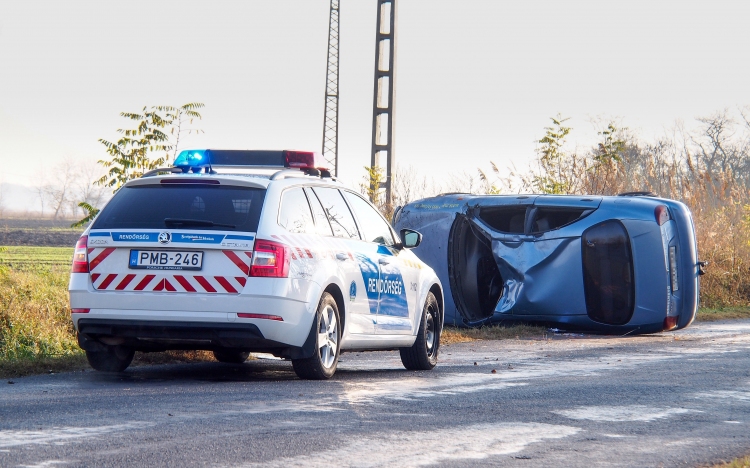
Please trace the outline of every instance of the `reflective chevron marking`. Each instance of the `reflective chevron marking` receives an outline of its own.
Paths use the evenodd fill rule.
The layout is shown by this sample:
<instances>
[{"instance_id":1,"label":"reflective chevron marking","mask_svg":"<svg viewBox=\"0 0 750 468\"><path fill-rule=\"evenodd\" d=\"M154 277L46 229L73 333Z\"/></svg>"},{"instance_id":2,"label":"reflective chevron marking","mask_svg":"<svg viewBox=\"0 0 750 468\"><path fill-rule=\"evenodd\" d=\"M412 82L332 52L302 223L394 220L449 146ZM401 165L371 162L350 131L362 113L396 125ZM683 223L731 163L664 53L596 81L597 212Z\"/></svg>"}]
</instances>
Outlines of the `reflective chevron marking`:
<instances>
[{"instance_id":1,"label":"reflective chevron marking","mask_svg":"<svg viewBox=\"0 0 750 468\"><path fill-rule=\"evenodd\" d=\"M221 261L222 256L214 258L214 262L221 262L213 268L216 272L225 272L229 275L194 275L201 272L181 271L166 271L152 270L139 272L123 268L124 273L92 272L90 278L95 290L131 292L138 291L160 292L237 294L245 287L250 270L252 251L238 251L222 250L223 256L226 260ZM111 255L117 248L94 248L90 254L90 270L97 267L101 270L116 270L123 267L118 265L120 254ZM232 270L236 267L240 271Z\"/></svg>"},{"instance_id":2,"label":"reflective chevron marking","mask_svg":"<svg viewBox=\"0 0 750 468\"><path fill-rule=\"evenodd\" d=\"M125 278L116 286L115 290L121 290L125 289L130 282L134 279L136 275L134 274L129 274L125 276Z\"/></svg>"},{"instance_id":3,"label":"reflective chevron marking","mask_svg":"<svg viewBox=\"0 0 750 468\"><path fill-rule=\"evenodd\" d=\"M235 252L227 250L223 250L224 254L247 276L250 272L250 266L243 261Z\"/></svg>"},{"instance_id":4,"label":"reflective chevron marking","mask_svg":"<svg viewBox=\"0 0 750 468\"><path fill-rule=\"evenodd\" d=\"M93 258L89 260L89 270L92 271L98 267L108 256L116 250L115 248L106 248L101 250L101 252ZM94 250L99 250L98 248Z\"/></svg>"},{"instance_id":5,"label":"reflective chevron marking","mask_svg":"<svg viewBox=\"0 0 750 468\"><path fill-rule=\"evenodd\" d=\"M137 285L134 289L136 291L140 291L144 289L155 277L155 275L145 275L145 276Z\"/></svg>"}]
</instances>

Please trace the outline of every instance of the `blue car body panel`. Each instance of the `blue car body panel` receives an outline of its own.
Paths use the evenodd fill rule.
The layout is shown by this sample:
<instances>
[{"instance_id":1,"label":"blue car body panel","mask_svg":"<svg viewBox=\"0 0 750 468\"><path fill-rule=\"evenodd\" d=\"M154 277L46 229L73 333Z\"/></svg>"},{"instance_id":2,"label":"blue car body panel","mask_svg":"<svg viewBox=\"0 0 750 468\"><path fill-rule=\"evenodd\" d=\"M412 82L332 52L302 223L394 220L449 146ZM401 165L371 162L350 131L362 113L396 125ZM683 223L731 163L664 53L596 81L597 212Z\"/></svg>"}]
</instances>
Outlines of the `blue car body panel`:
<instances>
[{"instance_id":1,"label":"blue car body panel","mask_svg":"<svg viewBox=\"0 0 750 468\"><path fill-rule=\"evenodd\" d=\"M445 289L445 322L459 326L502 321L535 321L606 333L646 333L685 327L693 321L698 307L699 271L695 233L691 213L685 205L677 201L643 196L474 195L450 194L412 202L396 212L393 225L398 229L409 228L423 233L422 243L414 250L418 257L435 270ZM660 209L667 214L659 219Z\"/></svg>"}]
</instances>

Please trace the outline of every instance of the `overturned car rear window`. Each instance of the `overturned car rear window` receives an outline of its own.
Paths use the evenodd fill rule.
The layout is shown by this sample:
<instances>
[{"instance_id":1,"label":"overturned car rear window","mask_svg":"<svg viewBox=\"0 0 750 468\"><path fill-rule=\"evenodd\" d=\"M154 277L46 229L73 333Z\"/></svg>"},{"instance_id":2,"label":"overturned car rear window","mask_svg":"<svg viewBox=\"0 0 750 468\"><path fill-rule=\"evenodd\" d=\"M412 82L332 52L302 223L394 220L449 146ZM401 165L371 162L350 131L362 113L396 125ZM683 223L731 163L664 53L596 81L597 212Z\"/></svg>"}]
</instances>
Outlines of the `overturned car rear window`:
<instances>
[{"instance_id":1,"label":"overturned car rear window","mask_svg":"<svg viewBox=\"0 0 750 468\"><path fill-rule=\"evenodd\" d=\"M633 262L629 236L622 223L617 220L609 220L587 229L582 236L582 252L585 299L588 315L593 321L613 325L623 325L630 321L634 310L635 296L635 288L633 278Z\"/></svg>"},{"instance_id":2,"label":"overturned car rear window","mask_svg":"<svg viewBox=\"0 0 750 468\"><path fill-rule=\"evenodd\" d=\"M236 186L204 185L161 184L131 186L120 189L95 220L92 229L163 229L224 230L256 232L266 191L262 189Z\"/></svg>"}]
</instances>

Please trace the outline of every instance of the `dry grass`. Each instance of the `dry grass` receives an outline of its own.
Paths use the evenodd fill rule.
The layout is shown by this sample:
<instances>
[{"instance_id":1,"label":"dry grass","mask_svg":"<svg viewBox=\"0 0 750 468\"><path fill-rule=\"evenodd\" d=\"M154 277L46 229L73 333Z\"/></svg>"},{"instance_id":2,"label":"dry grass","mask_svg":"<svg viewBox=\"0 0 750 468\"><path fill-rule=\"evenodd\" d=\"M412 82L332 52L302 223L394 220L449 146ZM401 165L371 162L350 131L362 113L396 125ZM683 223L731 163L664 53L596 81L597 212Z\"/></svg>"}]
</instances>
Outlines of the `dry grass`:
<instances>
[{"instance_id":1,"label":"dry grass","mask_svg":"<svg viewBox=\"0 0 750 468\"><path fill-rule=\"evenodd\" d=\"M500 325L486 326L478 328L468 328L446 327L441 336L441 344L451 344L481 340L497 340L516 339L538 337L543 337L547 331L545 327L521 324L505 325Z\"/></svg>"},{"instance_id":2,"label":"dry grass","mask_svg":"<svg viewBox=\"0 0 750 468\"><path fill-rule=\"evenodd\" d=\"M68 269L54 267L32 271L16 271L0 266L0 361L7 361L74 356L82 354L74 335L70 318L67 291Z\"/></svg>"},{"instance_id":3,"label":"dry grass","mask_svg":"<svg viewBox=\"0 0 750 468\"><path fill-rule=\"evenodd\" d=\"M718 464L711 465L711 468L750 468L750 456L746 456L744 457L735 459L729 462L722 462Z\"/></svg>"}]
</instances>

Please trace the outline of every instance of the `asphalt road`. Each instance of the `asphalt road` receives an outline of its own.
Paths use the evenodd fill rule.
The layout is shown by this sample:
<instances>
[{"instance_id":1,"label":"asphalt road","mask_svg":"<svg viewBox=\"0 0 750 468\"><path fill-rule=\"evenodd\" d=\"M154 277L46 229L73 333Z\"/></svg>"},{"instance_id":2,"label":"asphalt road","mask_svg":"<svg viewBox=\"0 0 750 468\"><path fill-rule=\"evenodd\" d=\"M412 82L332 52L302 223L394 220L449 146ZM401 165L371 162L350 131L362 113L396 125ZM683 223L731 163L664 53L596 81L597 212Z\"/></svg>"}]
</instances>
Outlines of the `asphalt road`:
<instances>
[{"instance_id":1,"label":"asphalt road","mask_svg":"<svg viewBox=\"0 0 750 468\"><path fill-rule=\"evenodd\" d=\"M640 337L555 336L549 339L471 342L443 347L439 367L429 373L404 371L395 352L344 354L336 378L322 383L297 380L288 362L262 358L237 366L216 363L146 366L111 375L88 371L14 379L15 384L0 383L0 466L218 466L225 467L446 466L696 466L750 453L750 321L694 325L685 331Z\"/></svg>"}]
</instances>

